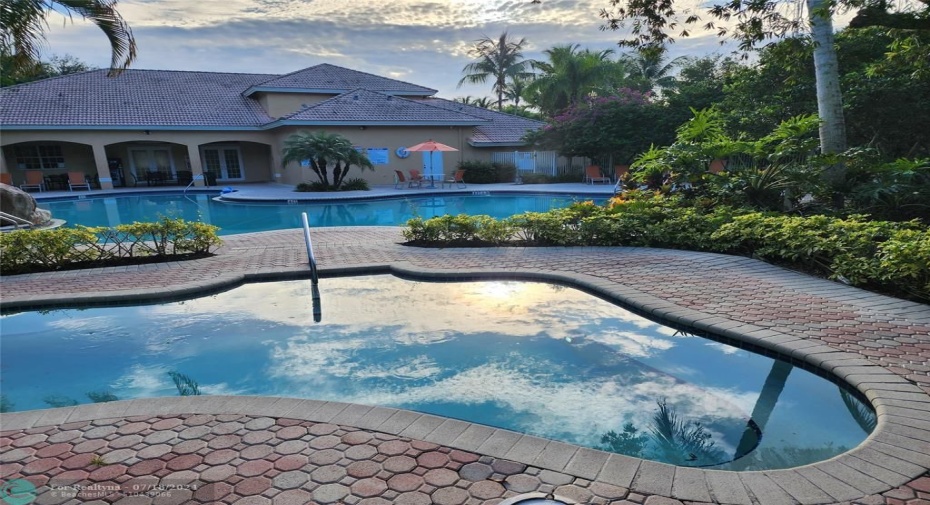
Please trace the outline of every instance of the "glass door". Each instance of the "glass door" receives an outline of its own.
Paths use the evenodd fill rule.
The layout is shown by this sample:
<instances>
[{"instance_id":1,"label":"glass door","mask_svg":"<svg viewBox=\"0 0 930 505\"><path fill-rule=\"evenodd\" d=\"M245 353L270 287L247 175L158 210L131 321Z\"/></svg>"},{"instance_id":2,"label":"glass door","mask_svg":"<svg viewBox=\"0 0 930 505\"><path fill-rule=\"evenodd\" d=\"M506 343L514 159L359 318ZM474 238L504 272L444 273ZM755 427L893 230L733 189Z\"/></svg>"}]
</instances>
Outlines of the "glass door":
<instances>
[{"instance_id":1,"label":"glass door","mask_svg":"<svg viewBox=\"0 0 930 505\"><path fill-rule=\"evenodd\" d=\"M244 180L244 173L239 148L234 146L213 146L202 148L202 158L204 171L216 174L217 179L224 180Z\"/></svg>"},{"instance_id":2,"label":"glass door","mask_svg":"<svg viewBox=\"0 0 930 505\"><path fill-rule=\"evenodd\" d=\"M145 180L150 173L157 173L166 179L174 179L175 175L175 170L173 165L169 148L130 148L131 171L139 179Z\"/></svg>"}]
</instances>

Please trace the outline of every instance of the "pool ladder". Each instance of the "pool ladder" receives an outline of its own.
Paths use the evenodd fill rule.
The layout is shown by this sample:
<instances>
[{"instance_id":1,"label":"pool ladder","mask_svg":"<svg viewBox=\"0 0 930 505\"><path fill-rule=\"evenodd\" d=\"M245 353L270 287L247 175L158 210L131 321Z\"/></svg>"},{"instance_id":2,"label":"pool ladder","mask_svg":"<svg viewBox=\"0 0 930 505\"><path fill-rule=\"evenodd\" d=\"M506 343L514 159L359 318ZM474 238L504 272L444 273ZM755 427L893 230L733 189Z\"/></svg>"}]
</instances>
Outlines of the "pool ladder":
<instances>
[{"instance_id":1,"label":"pool ladder","mask_svg":"<svg viewBox=\"0 0 930 505\"><path fill-rule=\"evenodd\" d=\"M321 322L321 303L319 287L318 288L319 279L317 265L313 250L307 213L303 211L302 216L302 220L304 236L308 257L311 273L311 293L313 309L313 314L314 322Z\"/></svg>"}]
</instances>

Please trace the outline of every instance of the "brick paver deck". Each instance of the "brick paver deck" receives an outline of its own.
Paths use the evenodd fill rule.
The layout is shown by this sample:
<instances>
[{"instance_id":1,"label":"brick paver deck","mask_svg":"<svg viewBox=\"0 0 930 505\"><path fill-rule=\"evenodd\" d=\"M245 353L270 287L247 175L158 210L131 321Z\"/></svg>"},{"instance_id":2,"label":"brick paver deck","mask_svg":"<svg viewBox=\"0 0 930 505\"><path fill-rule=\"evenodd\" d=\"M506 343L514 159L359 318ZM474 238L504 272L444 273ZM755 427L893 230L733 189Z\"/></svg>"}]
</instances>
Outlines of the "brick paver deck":
<instances>
[{"instance_id":1,"label":"brick paver deck","mask_svg":"<svg viewBox=\"0 0 930 505\"><path fill-rule=\"evenodd\" d=\"M0 479L24 478L39 486L38 503L201 503L492 504L526 492L552 493L578 503L644 503L651 505L696 502L779 504L850 502L868 504L929 504L930 492L930 306L895 299L798 274L746 258L679 251L630 248L421 249L402 246L398 228L335 228L314 230L315 251L323 273L390 272L413 277L543 279L576 285L670 322L695 327L842 378L867 396L880 415L877 430L859 447L832 460L794 469L737 473L668 466L403 410L307 400L252 397L194 397L134 400L0 415ZM300 230L230 236L215 257L189 262L14 276L0 278L3 309L178 298L251 280L309 275Z\"/></svg>"}]
</instances>

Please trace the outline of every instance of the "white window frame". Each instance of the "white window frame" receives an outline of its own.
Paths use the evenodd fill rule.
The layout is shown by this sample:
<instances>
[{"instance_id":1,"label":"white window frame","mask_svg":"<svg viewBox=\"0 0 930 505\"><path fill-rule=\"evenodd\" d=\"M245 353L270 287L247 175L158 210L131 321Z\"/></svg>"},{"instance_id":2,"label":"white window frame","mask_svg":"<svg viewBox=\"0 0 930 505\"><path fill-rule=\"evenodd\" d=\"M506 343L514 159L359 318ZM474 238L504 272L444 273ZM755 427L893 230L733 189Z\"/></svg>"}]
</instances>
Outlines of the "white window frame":
<instances>
[{"instance_id":1,"label":"white window frame","mask_svg":"<svg viewBox=\"0 0 930 505\"><path fill-rule=\"evenodd\" d=\"M215 150L219 151L220 171L217 175L217 181L245 181L245 176L246 168L242 154L241 147L237 144L209 144L209 145L200 145L201 166L204 171L207 172L207 165L205 159L205 150ZM223 154L223 150L233 150L237 153L240 173L240 177L236 178L232 178L228 177L228 168L226 165L226 160Z\"/></svg>"}]
</instances>

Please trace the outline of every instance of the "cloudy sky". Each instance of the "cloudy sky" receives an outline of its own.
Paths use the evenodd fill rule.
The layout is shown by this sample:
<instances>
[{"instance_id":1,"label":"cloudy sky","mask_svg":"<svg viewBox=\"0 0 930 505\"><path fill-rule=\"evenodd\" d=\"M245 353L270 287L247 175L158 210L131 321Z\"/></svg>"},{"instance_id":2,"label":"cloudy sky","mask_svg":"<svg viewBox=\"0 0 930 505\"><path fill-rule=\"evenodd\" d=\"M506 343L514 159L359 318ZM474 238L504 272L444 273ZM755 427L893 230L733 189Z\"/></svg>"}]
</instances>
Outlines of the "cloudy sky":
<instances>
[{"instance_id":1,"label":"cloudy sky","mask_svg":"<svg viewBox=\"0 0 930 505\"><path fill-rule=\"evenodd\" d=\"M556 44L575 43L595 50L614 48L622 33L601 31L600 10L610 5L608 0L544 0L542 4L531 4L529 0L389 0L362 3L345 0L122 0L117 7L133 29L140 51L133 68L269 73L286 73L324 62L412 82L439 90L439 96L450 98L467 95L491 96L490 87L457 86L463 68L470 60L467 54L478 38L495 37L504 31L527 39L526 58L541 58L541 51ZM67 23L61 18L50 20L46 54L70 54L97 67L109 65L109 48L101 31L79 19ZM715 35L705 35L680 40L671 47L672 56L705 54L722 51Z\"/></svg>"}]
</instances>

